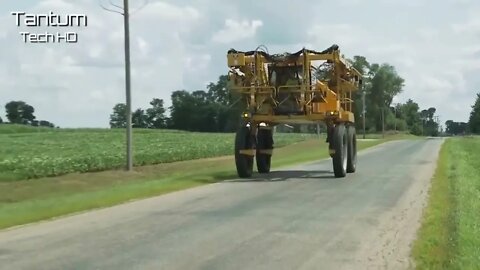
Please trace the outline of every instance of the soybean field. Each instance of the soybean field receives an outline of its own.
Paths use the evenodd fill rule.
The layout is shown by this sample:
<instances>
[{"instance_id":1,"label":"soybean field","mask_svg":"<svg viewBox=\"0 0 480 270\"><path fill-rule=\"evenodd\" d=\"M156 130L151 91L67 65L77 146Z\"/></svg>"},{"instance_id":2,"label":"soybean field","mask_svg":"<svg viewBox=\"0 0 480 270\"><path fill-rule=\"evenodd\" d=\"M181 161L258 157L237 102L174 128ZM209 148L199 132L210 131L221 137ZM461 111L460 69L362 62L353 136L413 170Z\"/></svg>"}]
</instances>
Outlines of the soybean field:
<instances>
[{"instance_id":1,"label":"soybean field","mask_svg":"<svg viewBox=\"0 0 480 270\"><path fill-rule=\"evenodd\" d=\"M125 131L121 129L55 129L24 127L12 125L0 125L0 181L11 181L61 175L69 173L98 171L122 168L125 162ZM133 138L134 158L134 165L138 166L213 157L233 154L234 133L201 133L170 130L157 130L135 129ZM275 147L279 147L305 140L314 136L309 134L278 133L274 134Z\"/></svg>"}]
</instances>

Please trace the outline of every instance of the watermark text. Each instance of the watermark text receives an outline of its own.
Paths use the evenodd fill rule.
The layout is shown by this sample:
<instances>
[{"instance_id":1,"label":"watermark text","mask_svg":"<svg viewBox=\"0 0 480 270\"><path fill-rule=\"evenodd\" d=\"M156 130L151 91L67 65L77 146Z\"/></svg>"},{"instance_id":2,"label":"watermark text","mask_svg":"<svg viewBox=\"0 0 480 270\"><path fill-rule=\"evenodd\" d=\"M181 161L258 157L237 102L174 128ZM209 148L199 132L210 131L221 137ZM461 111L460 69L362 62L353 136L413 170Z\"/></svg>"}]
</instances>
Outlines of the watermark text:
<instances>
[{"instance_id":1,"label":"watermark text","mask_svg":"<svg viewBox=\"0 0 480 270\"><path fill-rule=\"evenodd\" d=\"M52 11L45 14L31 14L20 11L14 11L10 13L14 17L15 25L19 27L38 28L42 27L53 28L59 28L88 27L88 18L86 14L65 14L63 15L57 14ZM78 33L74 31L58 32L48 32L35 33L28 31L19 32L23 42L28 43L77 43L79 39Z\"/></svg>"}]
</instances>

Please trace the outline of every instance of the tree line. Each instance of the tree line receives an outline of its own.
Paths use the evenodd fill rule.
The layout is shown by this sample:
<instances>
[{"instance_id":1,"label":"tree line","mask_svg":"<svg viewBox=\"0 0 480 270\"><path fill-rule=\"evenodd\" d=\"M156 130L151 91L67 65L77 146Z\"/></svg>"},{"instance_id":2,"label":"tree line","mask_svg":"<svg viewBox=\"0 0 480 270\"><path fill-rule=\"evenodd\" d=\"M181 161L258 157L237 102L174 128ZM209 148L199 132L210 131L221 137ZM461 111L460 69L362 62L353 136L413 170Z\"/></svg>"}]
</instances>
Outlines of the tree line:
<instances>
[{"instance_id":1,"label":"tree line","mask_svg":"<svg viewBox=\"0 0 480 270\"><path fill-rule=\"evenodd\" d=\"M170 113L168 118L166 115L167 110L164 105L164 100L154 97L150 103L150 107L146 109L139 108L132 112L132 127L137 128L161 128L205 132L232 132L236 131L239 121L239 117L242 110L244 108L242 102L237 102L239 97L229 92L227 88L227 75L221 75L216 83L211 83L206 86L207 90L199 90L191 92L184 90L178 90L171 93L171 101L172 105L168 108ZM110 117L110 128L122 128L126 127L126 105L123 103L118 103L113 107L113 111Z\"/></svg>"},{"instance_id":2,"label":"tree line","mask_svg":"<svg viewBox=\"0 0 480 270\"><path fill-rule=\"evenodd\" d=\"M384 118L385 127L388 131L396 128L397 130L408 131L413 134L418 135L437 136L441 130L439 130L439 122L436 114L436 108L432 107L424 109L421 109L417 103L410 99L404 103L392 104L392 101L395 96L402 92L404 80L397 74L394 67L388 64L371 64L362 56L355 56L351 62L354 67L366 75L364 87L361 91L357 91L355 97L355 111L356 119L361 119L362 115L362 90L365 90L366 124L366 129L371 132L377 132L381 131L382 119L382 109ZM471 133L480 134L480 93L478 93L469 118L469 122L456 122L448 119L445 123L445 133L449 135L455 135ZM357 128L362 128L362 121L356 121Z\"/></svg>"},{"instance_id":3,"label":"tree line","mask_svg":"<svg viewBox=\"0 0 480 270\"><path fill-rule=\"evenodd\" d=\"M404 103L392 104L393 98L403 91L404 79L399 76L392 65L384 64L369 63L364 56L356 56L350 61L356 69L365 74L363 89L356 91L353 98L355 106L356 126L359 131L363 128L362 119L365 115L365 127L367 132L371 133L389 130L407 131L416 135L422 135L437 136L439 132L439 124L436 118L436 107L421 109L417 103L410 99ZM146 110L139 108L133 112L132 119L133 127L142 128L167 128L191 131L212 132L232 132L236 131L244 104L238 101L239 96L232 94L227 87L227 76L222 74L215 83L210 83L205 90L199 90L191 92L184 90L174 91L171 95L172 104L168 109L171 115L167 118L163 100L154 98ZM114 105L113 112L110 116L110 127L115 128L126 127L126 106L122 103ZM362 115L362 96L365 92L365 102L366 114ZM303 130L297 125L291 125L293 132ZM315 132L315 128L311 126L305 129L311 132Z\"/></svg>"},{"instance_id":4,"label":"tree line","mask_svg":"<svg viewBox=\"0 0 480 270\"><path fill-rule=\"evenodd\" d=\"M404 83L404 79L399 76L394 66L386 63L382 64L373 63L369 63L365 57L361 56L355 56L351 62L354 67L361 72L364 76L362 88L355 92L354 98L356 122L356 128L359 130L363 129L363 117L365 117L365 128L368 133L379 132L383 130L391 130L406 131L412 134L417 135L437 136L439 133L439 124L435 114L437 109L433 107L421 109L417 102L410 99L403 103L399 103L393 104L393 98L403 91ZM363 97L365 100L365 108L363 106Z\"/></svg>"},{"instance_id":5,"label":"tree line","mask_svg":"<svg viewBox=\"0 0 480 270\"><path fill-rule=\"evenodd\" d=\"M446 128L445 133L449 135L459 135L472 134L470 133L476 134L480 134L480 93L477 93L476 98L474 103L471 107L471 110L468 122L456 122L452 120L448 120L444 123Z\"/></svg>"},{"instance_id":6,"label":"tree line","mask_svg":"<svg viewBox=\"0 0 480 270\"><path fill-rule=\"evenodd\" d=\"M34 116L35 111L34 107L30 105L23 101L9 101L5 106L6 116L8 123L13 124L20 124L25 125L47 127L53 128L56 126L49 121L43 120L37 120L35 114ZM4 123L2 118L0 116L0 124Z\"/></svg>"},{"instance_id":7,"label":"tree line","mask_svg":"<svg viewBox=\"0 0 480 270\"><path fill-rule=\"evenodd\" d=\"M434 107L422 108L414 101L410 99L403 103L392 104L394 97L403 91L404 79L398 75L394 66L387 64L369 63L365 57L356 55L353 59L349 60L354 67L365 75L362 88L354 93L354 109L357 130L363 130L363 117L365 117L365 128L368 133L377 133L383 130L395 130L408 132L417 135L436 136L440 134L438 117ZM240 119L240 115L245 107L244 103L239 101L240 96L231 93L227 87L227 75L220 75L218 80L207 85L206 90L198 90L191 92L184 90L178 90L171 93L171 106L166 109L163 99L153 98L149 107L145 109L139 108L132 112L132 127L139 128L174 129L190 131L209 132L236 132ZM37 126L55 127L54 123L44 120L37 120L34 114L35 110L32 106L23 101L11 101L5 105L6 115L9 123ZM449 119L445 123L445 133L453 135L472 133L480 134L480 93L478 93L469 118L468 122L455 122ZM122 103L114 105L110 120L110 128L126 128L126 106ZM315 133L315 127L311 126L302 129L300 125L291 125L293 133L304 130ZM365 114L363 114L362 97L365 97ZM167 109L170 113L167 118ZM0 123L4 122L0 117Z\"/></svg>"}]
</instances>

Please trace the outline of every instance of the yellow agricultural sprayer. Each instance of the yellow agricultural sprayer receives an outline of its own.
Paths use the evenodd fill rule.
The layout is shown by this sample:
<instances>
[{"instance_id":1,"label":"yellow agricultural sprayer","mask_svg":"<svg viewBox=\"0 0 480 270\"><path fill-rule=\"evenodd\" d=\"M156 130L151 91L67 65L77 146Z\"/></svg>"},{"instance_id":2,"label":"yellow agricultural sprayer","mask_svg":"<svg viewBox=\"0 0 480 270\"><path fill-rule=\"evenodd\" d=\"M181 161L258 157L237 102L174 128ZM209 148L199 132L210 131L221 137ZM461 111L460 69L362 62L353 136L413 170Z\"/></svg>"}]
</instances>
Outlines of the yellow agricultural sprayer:
<instances>
[{"instance_id":1,"label":"yellow agricultural sprayer","mask_svg":"<svg viewBox=\"0 0 480 270\"><path fill-rule=\"evenodd\" d=\"M255 156L258 173L269 173L273 148L273 127L279 124L296 124L325 122L327 129L327 141L329 145L329 152L333 162L334 176L339 177L345 177L347 173L353 173L356 169L356 134L354 121L352 92L358 89L362 82L362 75L347 62L340 53L338 46L334 45L321 52L303 49L295 53L287 53L270 55L263 46L253 51L242 52L232 49L228 51L227 56L229 71L229 90L241 94L246 104L245 110L242 114L242 122L235 139L235 160L238 176L244 178L252 176L254 158Z\"/></svg>"}]
</instances>

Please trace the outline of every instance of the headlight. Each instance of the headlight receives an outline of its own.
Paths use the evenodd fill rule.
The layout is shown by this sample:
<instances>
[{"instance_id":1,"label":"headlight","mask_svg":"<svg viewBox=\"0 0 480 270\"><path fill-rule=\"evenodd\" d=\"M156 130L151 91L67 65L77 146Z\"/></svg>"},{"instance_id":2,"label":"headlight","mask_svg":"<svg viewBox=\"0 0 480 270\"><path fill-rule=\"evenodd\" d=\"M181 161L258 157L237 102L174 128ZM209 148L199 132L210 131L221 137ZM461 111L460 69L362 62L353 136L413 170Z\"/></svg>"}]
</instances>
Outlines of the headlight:
<instances>
[{"instance_id":1,"label":"headlight","mask_svg":"<svg viewBox=\"0 0 480 270\"><path fill-rule=\"evenodd\" d=\"M327 111L326 114L326 116L333 116L338 115L338 111Z\"/></svg>"}]
</instances>

